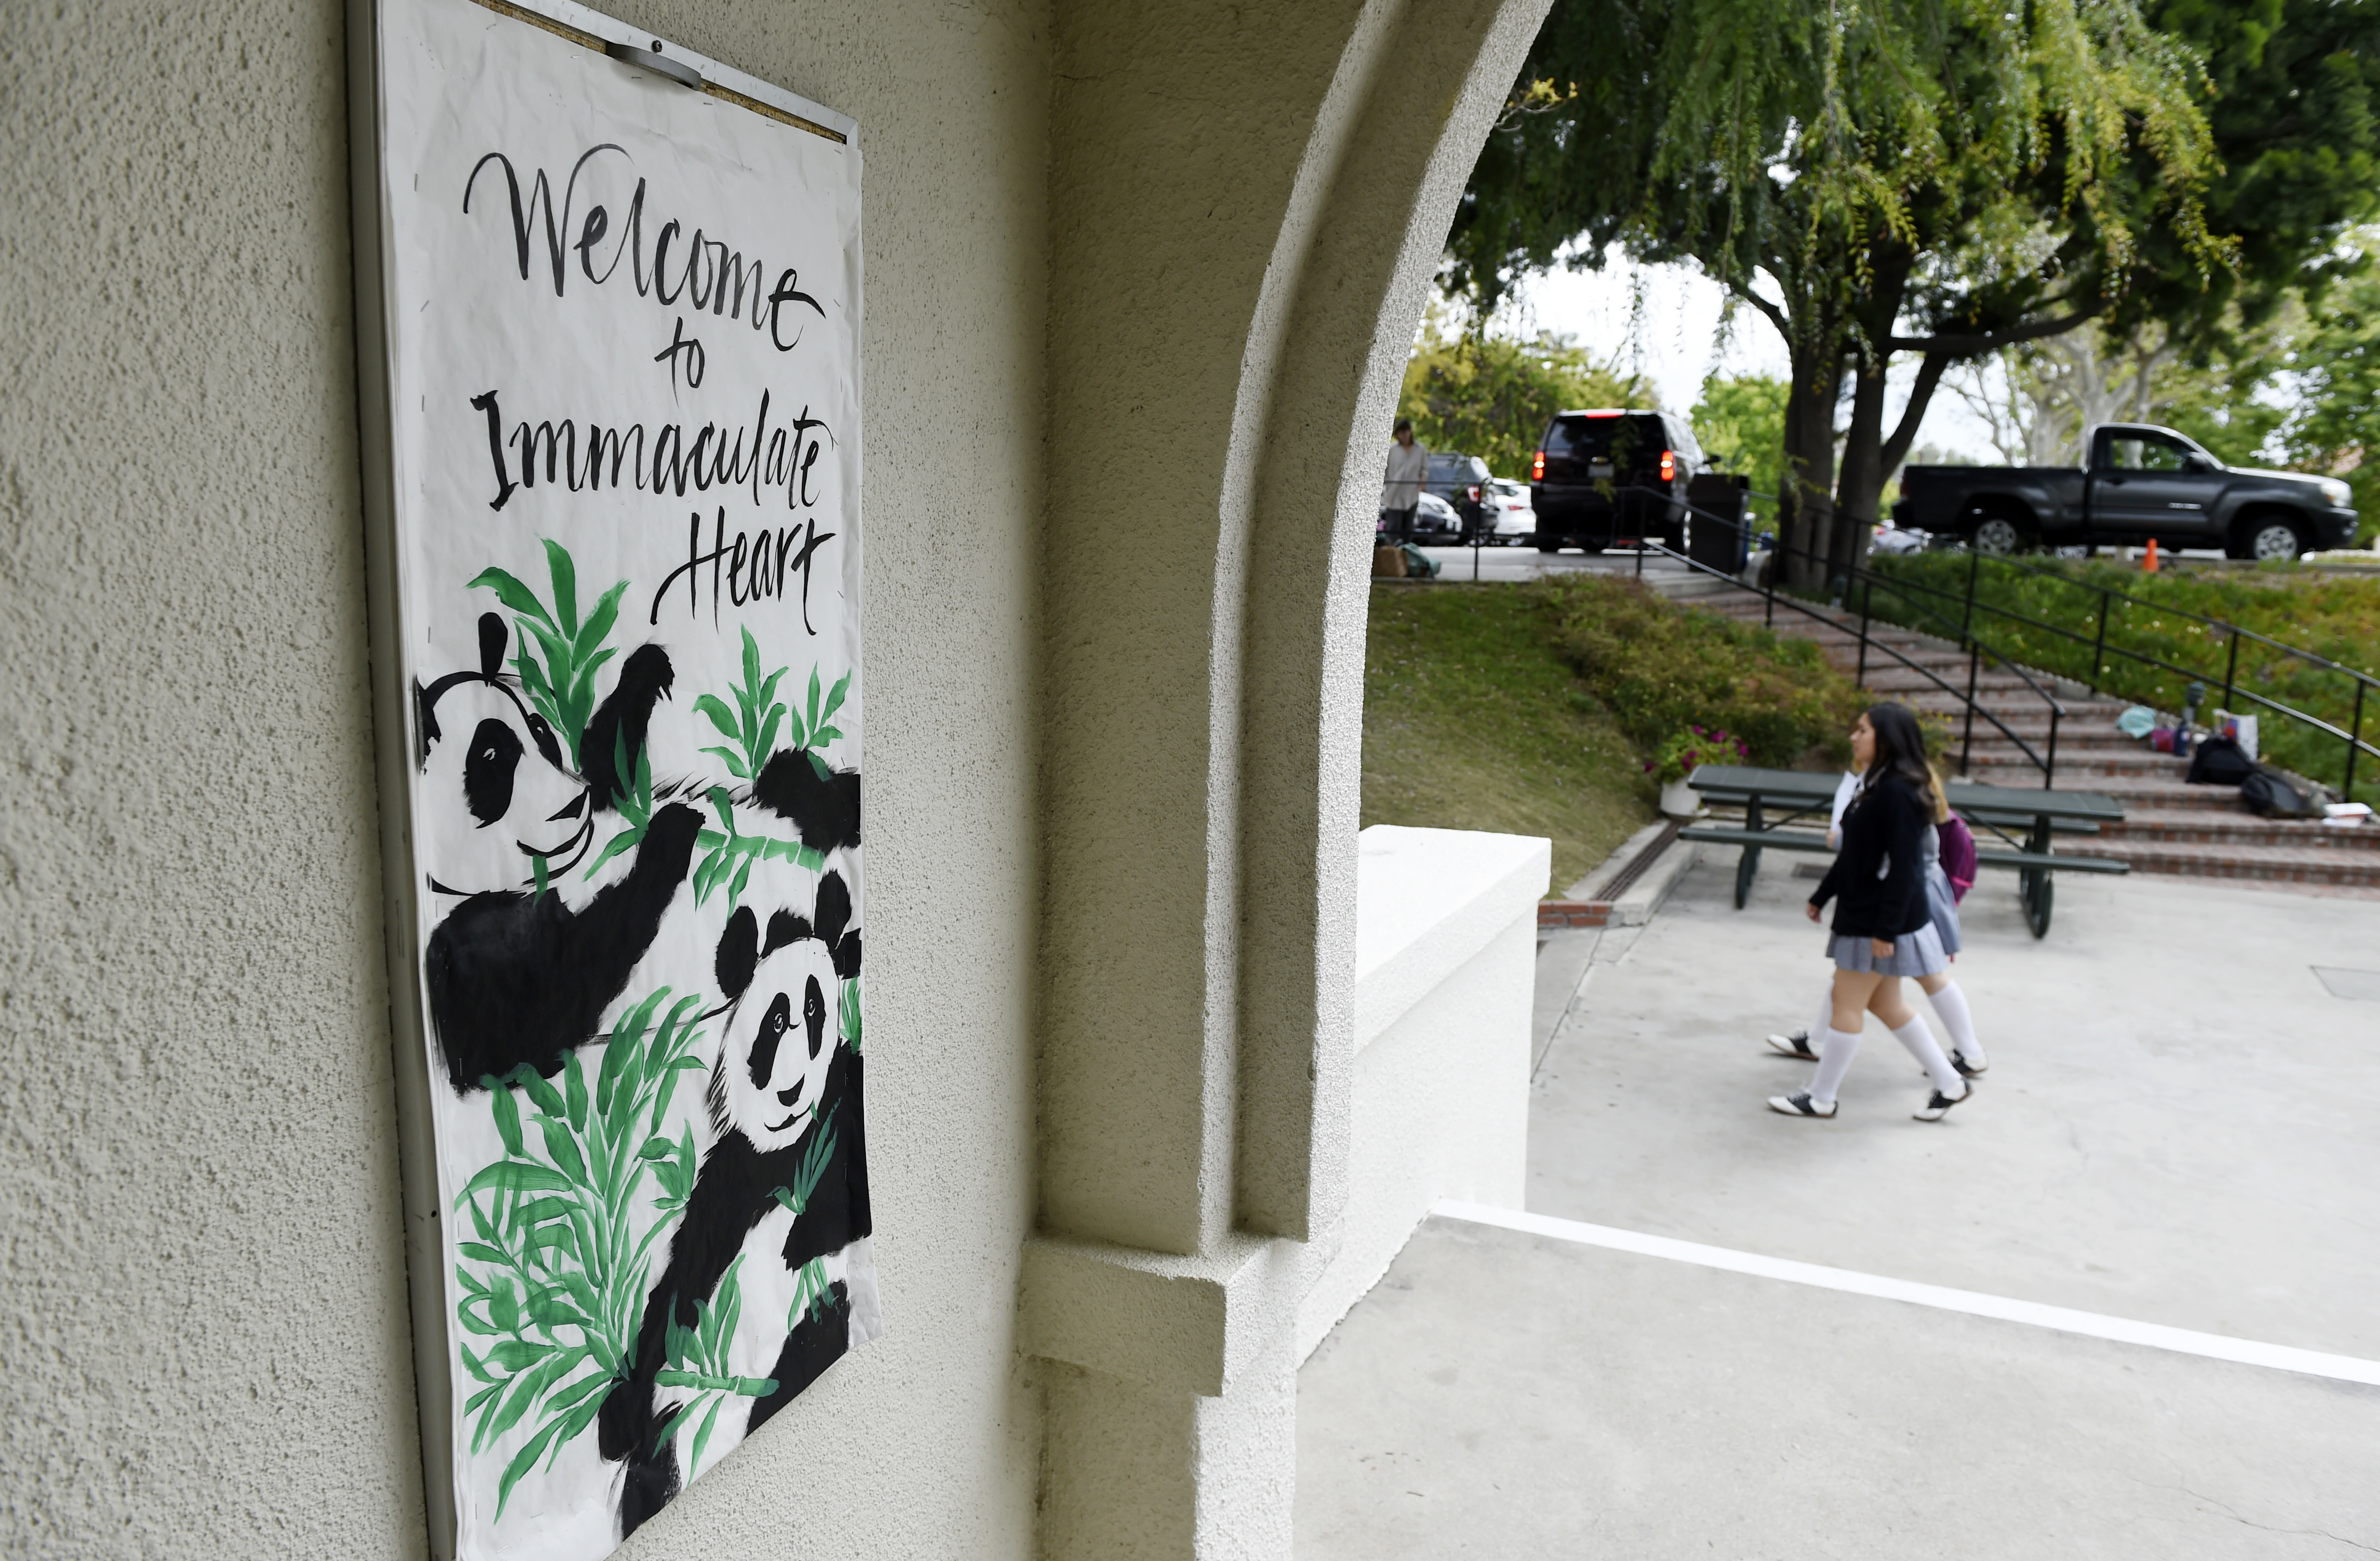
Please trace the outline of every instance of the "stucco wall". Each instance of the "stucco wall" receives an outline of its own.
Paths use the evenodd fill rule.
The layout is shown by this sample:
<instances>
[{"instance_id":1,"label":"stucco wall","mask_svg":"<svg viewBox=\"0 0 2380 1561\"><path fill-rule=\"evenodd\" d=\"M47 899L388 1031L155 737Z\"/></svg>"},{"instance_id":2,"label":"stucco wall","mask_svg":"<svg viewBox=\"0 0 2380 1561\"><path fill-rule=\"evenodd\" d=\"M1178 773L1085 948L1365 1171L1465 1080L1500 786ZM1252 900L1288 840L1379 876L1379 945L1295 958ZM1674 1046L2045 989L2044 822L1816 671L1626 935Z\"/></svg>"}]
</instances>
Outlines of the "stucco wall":
<instances>
[{"instance_id":1,"label":"stucco wall","mask_svg":"<svg viewBox=\"0 0 2380 1561\"><path fill-rule=\"evenodd\" d=\"M337 3L138 6L0 6L0 659L10 684L0 715L0 1555L407 1557L424 1552L383 974L351 347L343 13ZM870 1045L871 1168L889 1337L848 1360L623 1553L999 1556L1031 1546L1037 1421L1012 1349L1018 1250L1031 1219L1032 664L1040 444L1047 42L1034 7L685 2L608 9L858 117L866 154Z\"/></svg>"},{"instance_id":2,"label":"stucco wall","mask_svg":"<svg viewBox=\"0 0 2380 1561\"><path fill-rule=\"evenodd\" d=\"M1358 873L1356 1042L1349 1127L1348 1195L1330 1251L1298 1305L1295 1353L1302 1361L1384 1274L1432 1206L1446 1198L1519 1209L1524 1201L1536 903L1548 888L1551 846L1541 838L1375 825L1362 832Z\"/></svg>"}]
</instances>

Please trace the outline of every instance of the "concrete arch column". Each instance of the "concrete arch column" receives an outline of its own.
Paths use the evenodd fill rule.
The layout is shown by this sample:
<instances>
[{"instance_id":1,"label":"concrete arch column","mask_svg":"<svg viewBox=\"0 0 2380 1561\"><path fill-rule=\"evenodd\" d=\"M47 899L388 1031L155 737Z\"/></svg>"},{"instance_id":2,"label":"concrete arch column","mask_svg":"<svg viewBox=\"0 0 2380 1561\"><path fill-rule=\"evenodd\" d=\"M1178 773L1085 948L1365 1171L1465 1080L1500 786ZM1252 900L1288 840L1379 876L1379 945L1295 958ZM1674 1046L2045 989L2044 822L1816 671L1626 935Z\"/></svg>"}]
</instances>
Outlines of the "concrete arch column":
<instances>
[{"instance_id":1,"label":"concrete arch column","mask_svg":"<svg viewBox=\"0 0 2380 1561\"><path fill-rule=\"evenodd\" d=\"M1412 331L1465 177L1548 0L1330 0L1327 4L1060 5L1054 11L1050 216L1048 522L1044 548L1039 1229L1025 1266L1026 1348L1046 1361L1043 1551L1057 1555L1287 1555L1293 1457L1296 1301L1330 1250L1344 1185L1365 603L1381 452Z\"/></svg>"}]
</instances>

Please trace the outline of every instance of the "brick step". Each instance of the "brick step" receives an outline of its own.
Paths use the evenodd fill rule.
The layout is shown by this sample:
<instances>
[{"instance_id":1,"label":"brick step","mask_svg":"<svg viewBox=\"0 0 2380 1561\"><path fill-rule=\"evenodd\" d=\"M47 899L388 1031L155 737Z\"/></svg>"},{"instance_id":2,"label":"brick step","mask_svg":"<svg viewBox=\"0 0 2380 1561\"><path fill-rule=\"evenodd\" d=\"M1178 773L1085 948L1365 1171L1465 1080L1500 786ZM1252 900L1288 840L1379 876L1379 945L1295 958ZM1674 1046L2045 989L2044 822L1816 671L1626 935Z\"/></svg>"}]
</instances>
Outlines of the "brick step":
<instances>
[{"instance_id":1,"label":"brick step","mask_svg":"<svg viewBox=\"0 0 2380 1561\"><path fill-rule=\"evenodd\" d=\"M1975 725L1973 751L1979 756L1988 752L2017 753L2012 740L2021 739L2038 751L2046 751L2048 736L2045 723L2034 721L2029 725L2003 717L2008 733L1978 716ZM2058 734L2058 751L2061 763L2069 755L2130 753L2142 751L2136 741L2116 733L2079 732L2062 724ZM1961 722L1953 721L1952 738L1956 742L1963 732Z\"/></svg>"},{"instance_id":2,"label":"brick step","mask_svg":"<svg viewBox=\"0 0 2380 1561\"><path fill-rule=\"evenodd\" d=\"M1881 671L1871 662L1864 686L1876 694L1889 695L1924 691L1941 696L1952 690L1962 696L1968 687L1962 667L1954 678L1947 670L1940 672L1942 683L1937 684L1912 670L1892 664ZM1985 672L1980 675L1973 685L1979 702L1998 708L1998 700L2011 700L2010 696L2022 695L2038 709L2045 708L2039 696L2022 679L2012 673Z\"/></svg>"},{"instance_id":3,"label":"brick step","mask_svg":"<svg viewBox=\"0 0 2380 1561\"><path fill-rule=\"evenodd\" d=\"M2050 708L2029 688L2019 696L1978 697L1978 729L1983 727L1982 712L1988 711L2015 732L2047 735ZM2071 737L2103 734L2130 744L2140 740L2124 737L2113 722L2124 707L2059 698L2063 712L2058 724L2061 743ZM1964 719L1964 700L1931 688L1910 701L1918 708ZM1962 694L1963 683L1957 684Z\"/></svg>"},{"instance_id":4,"label":"brick step","mask_svg":"<svg viewBox=\"0 0 2380 1561\"><path fill-rule=\"evenodd\" d=\"M2059 836L2060 853L2128 861L2135 872L2306 888L2352 896L2380 898L2380 828L2335 829L2314 822L2264 820L2240 810L2236 788L2189 785L2186 759L2155 752L2113 726L2131 701L2080 696L2075 684L2032 668L2033 684L2011 670L1985 667L1974 684L1978 706L2038 751L2046 753L2050 723L2039 690L2060 696L2057 776L2059 789L2103 793L2124 805L2128 819L2094 836ZM1871 692L1951 719L1955 736L1964 731L1967 654L1949 640L1896 627L1871 629L1864 684ZM1978 715L1970 757L1970 780L2023 787L2040 774L2037 766L2006 734ZM1779 633L1815 641L1836 669L1856 675L1861 660L1857 617L1839 614L1823 622L1798 612L1779 611L1773 624ZM1761 623L1767 605L1755 592L1720 592L1695 604L1740 622ZM1940 677L1948 690L1879 647L1886 646Z\"/></svg>"},{"instance_id":5,"label":"brick step","mask_svg":"<svg viewBox=\"0 0 2380 1561\"><path fill-rule=\"evenodd\" d=\"M2128 775L2093 776L2085 785L2071 788L2110 796L2124 806L2128 817L2135 811L2174 811L2194 813L2239 814L2240 810L2236 788L2191 785L2178 779Z\"/></svg>"},{"instance_id":6,"label":"brick step","mask_svg":"<svg viewBox=\"0 0 2380 1561\"><path fill-rule=\"evenodd\" d=\"M2059 853L2126 861L2134 872L2380 889L2380 853L2312 846L2202 844L2084 837L2058 841Z\"/></svg>"},{"instance_id":7,"label":"brick step","mask_svg":"<svg viewBox=\"0 0 2380 1561\"><path fill-rule=\"evenodd\" d=\"M2380 826L2339 828L2314 821L2266 819L2243 812L2222 814L2203 811L2143 809L2131 812L2121 824L2104 827L2098 839L2107 841L2236 846L2287 845L2308 849L2380 853Z\"/></svg>"},{"instance_id":8,"label":"brick step","mask_svg":"<svg viewBox=\"0 0 2380 1561\"><path fill-rule=\"evenodd\" d=\"M2134 746L2144 746L2144 739L2130 737L2115 723L2123 708L2107 704L2060 699L2062 713L2058 723L2061 742L2085 740ZM2029 696L2022 701L1979 700L1980 709L1990 711L2010 729L2025 734L2046 736L2049 727L2049 710L2039 699Z\"/></svg>"},{"instance_id":9,"label":"brick step","mask_svg":"<svg viewBox=\"0 0 2380 1561\"><path fill-rule=\"evenodd\" d=\"M2074 750L2061 742L2054 766L2062 787L2068 776L2155 776L2185 780L2189 762L2154 752ZM2004 744L1988 750L1979 742L1969 761L1975 779L1987 780L1989 771L2016 768L2038 774L2038 767L2021 752Z\"/></svg>"}]
</instances>

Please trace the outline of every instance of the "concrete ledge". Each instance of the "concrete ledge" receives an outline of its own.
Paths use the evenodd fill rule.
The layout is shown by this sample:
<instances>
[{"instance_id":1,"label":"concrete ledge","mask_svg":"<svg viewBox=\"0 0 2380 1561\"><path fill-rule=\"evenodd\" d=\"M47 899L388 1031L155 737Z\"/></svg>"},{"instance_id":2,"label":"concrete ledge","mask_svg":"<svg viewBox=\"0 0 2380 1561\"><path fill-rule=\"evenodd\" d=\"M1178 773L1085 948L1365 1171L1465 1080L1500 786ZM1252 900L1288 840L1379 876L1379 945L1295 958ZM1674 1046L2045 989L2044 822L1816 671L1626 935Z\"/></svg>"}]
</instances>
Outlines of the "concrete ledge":
<instances>
[{"instance_id":1,"label":"concrete ledge","mask_svg":"<svg viewBox=\"0 0 2380 1561\"><path fill-rule=\"evenodd\" d=\"M1658 819L1642 828L1617 847L1596 867L1563 892L1562 901L1572 902L1604 902L1609 900L1604 889L1629 868L1640 853L1650 847L1666 830L1668 820Z\"/></svg>"},{"instance_id":2,"label":"concrete ledge","mask_svg":"<svg viewBox=\"0 0 2380 1561\"><path fill-rule=\"evenodd\" d=\"M1699 847L1671 839L1674 821L1664 819L1645 826L1616 849L1598 866L1567 890L1562 899L1540 902L1537 923L1541 930L1639 926L1649 921L1681 877L1699 861ZM1662 853L1615 896L1607 891L1631 874L1643 853L1656 849Z\"/></svg>"},{"instance_id":3,"label":"concrete ledge","mask_svg":"<svg viewBox=\"0 0 2380 1561\"><path fill-rule=\"evenodd\" d=\"M1486 947L1514 920L1527 916L1550 882L1550 842L1543 838L1375 825L1362 831L1358 872L1355 1043L1359 1050Z\"/></svg>"},{"instance_id":4,"label":"concrete ledge","mask_svg":"<svg viewBox=\"0 0 2380 1561\"><path fill-rule=\"evenodd\" d=\"M1094 1240L1037 1236L1026 1243L1023 1270L1024 1344L1026 1352L1165 1390L1214 1398L1226 1392L1235 1375L1282 1326L1282 1298L1274 1291L1319 1260L1301 1244L1231 1233L1208 1253L1194 1256L1162 1253Z\"/></svg>"},{"instance_id":5,"label":"concrete ledge","mask_svg":"<svg viewBox=\"0 0 2380 1561\"><path fill-rule=\"evenodd\" d=\"M1701 848L1697 843L1680 841L1674 842L1613 905L1608 926L1614 927L1642 926L1650 921L1684 875L1697 864Z\"/></svg>"}]
</instances>

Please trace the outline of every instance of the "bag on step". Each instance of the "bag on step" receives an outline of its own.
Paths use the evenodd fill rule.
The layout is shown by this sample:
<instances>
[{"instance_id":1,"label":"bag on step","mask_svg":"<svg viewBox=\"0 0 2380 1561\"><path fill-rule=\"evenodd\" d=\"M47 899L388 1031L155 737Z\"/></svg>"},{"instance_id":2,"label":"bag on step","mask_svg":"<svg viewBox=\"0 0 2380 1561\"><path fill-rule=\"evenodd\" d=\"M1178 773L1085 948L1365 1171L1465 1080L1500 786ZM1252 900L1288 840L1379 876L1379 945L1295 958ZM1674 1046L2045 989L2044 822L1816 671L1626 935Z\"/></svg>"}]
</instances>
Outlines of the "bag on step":
<instances>
[{"instance_id":1,"label":"bag on step","mask_svg":"<svg viewBox=\"0 0 2380 1561\"><path fill-rule=\"evenodd\" d=\"M2242 751L2238 741L2230 736L2212 736L2201 743L2192 755L2187 776L2188 783L2240 786L2256 773L2256 768Z\"/></svg>"},{"instance_id":2,"label":"bag on step","mask_svg":"<svg viewBox=\"0 0 2380 1561\"><path fill-rule=\"evenodd\" d=\"M2289 780L2276 771L2260 768L2255 769L2240 786L2240 798L2244 808L2260 817L2271 818L2299 818L2320 817L2320 811L2313 800L2301 792Z\"/></svg>"}]
</instances>

